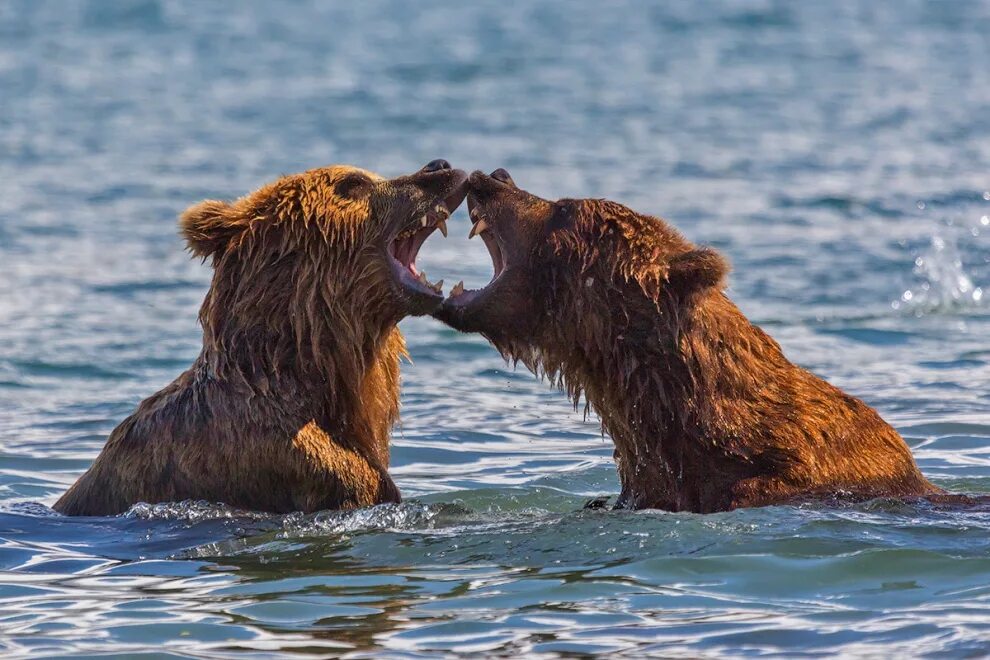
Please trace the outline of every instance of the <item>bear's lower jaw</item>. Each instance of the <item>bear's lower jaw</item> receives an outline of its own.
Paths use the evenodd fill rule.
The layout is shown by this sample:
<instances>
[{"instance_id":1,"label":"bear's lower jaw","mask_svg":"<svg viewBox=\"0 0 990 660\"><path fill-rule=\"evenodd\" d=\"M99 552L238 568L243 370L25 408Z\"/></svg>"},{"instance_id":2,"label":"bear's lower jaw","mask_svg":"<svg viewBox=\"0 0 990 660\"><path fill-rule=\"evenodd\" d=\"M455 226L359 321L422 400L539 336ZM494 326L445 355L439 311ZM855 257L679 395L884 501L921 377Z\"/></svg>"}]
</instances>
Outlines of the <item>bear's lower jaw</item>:
<instances>
[{"instance_id":1,"label":"bear's lower jaw","mask_svg":"<svg viewBox=\"0 0 990 660\"><path fill-rule=\"evenodd\" d=\"M415 316L429 314L436 310L443 301L442 289L443 281L439 281L434 284L428 281L424 273L417 271L413 276L413 270L388 256L392 273L395 282L396 298L400 307L400 316L411 315Z\"/></svg>"},{"instance_id":2,"label":"bear's lower jaw","mask_svg":"<svg viewBox=\"0 0 990 660\"><path fill-rule=\"evenodd\" d=\"M456 330L463 332L471 332L477 330L466 315L465 304L453 303L449 298L442 301L440 305L432 312L433 317ZM472 298L480 292L478 291L472 291L461 295L462 299Z\"/></svg>"},{"instance_id":3,"label":"bear's lower jaw","mask_svg":"<svg viewBox=\"0 0 990 660\"><path fill-rule=\"evenodd\" d=\"M450 295L433 311L433 316L442 322L457 330L464 332L479 332L486 328L480 317L487 297L494 281L479 289L465 289L462 282L458 282L452 289Z\"/></svg>"}]
</instances>

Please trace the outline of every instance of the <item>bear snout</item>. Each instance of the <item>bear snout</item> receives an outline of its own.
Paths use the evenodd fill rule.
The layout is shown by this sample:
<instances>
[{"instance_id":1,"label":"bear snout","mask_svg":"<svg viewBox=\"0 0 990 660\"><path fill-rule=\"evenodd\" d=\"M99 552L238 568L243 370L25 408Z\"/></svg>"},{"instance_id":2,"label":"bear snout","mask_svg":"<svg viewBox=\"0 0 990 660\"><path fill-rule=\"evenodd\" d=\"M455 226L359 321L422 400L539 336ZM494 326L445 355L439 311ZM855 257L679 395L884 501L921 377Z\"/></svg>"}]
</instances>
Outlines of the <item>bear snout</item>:
<instances>
[{"instance_id":1,"label":"bear snout","mask_svg":"<svg viewBox=\"0 0 990 660\"><path fill-rule=\"evenodd\" d=\"M449 169L453 168L451 165L446 159L435 159L426 164L421 171L426 173Z\"/></svg>"}]
</instances>

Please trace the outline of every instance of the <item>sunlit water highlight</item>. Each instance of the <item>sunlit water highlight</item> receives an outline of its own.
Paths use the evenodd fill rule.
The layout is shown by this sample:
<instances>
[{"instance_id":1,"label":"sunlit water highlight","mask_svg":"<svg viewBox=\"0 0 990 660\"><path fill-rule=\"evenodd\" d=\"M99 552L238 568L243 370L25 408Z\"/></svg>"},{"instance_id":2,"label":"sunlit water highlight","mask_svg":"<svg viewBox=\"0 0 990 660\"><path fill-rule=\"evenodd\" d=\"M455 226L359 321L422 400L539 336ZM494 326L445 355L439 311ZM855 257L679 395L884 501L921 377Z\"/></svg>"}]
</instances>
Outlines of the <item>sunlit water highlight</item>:
<instances>
[{"instance_id":1,"label":"sunlit water highlight","mask_svg":"<svg viewBox=\"0 0 990 660\"><path fill-rule=\"evenodd\" d=\"M876 501L854 506L784 506L709 515L581 510L587 498L618 492L609 439L558 395L525 372L514 372L482 341L420 318L403 322L414 361L404 369L403 420L395 435L392 471L408 502L356 512L269 516L203 503L141 505L114 519L65 519L48 508L91 462L116 423L194 360L201 336L194 317L208 282L208 269L183 253L174 225L177 213L198 198L237 196L278 174L344 161L394 176L441 156L466 169L507 167L518 182L546 196L606 196L667 217L694 239L723 249L735 264L730 295L799 362L877 407L908 439L926 476L952 491L990 493L990 177L990 12L980 3L594 3L510 7L502 3L319 3L220 5L155 2L23 2L0 4L0 649L5 657L148 651L210 657L281 653L368 656L625 653L632 655L986 655L990 645L990 512ZM430 239L419 262L432 276L477 287L492 274L483 246L466 240L468 218L458 211L448 240Z\"/></svg>"}]
</instances>

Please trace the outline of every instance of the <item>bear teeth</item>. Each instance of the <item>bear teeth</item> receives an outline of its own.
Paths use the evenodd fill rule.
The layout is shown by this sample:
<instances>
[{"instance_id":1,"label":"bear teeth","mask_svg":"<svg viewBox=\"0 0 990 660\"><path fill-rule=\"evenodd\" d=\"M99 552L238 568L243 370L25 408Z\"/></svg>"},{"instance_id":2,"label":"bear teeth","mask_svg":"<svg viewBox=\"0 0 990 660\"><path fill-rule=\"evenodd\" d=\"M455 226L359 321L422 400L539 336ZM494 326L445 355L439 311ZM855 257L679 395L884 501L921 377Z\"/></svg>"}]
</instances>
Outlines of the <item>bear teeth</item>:
<instances>
[{"instance_id":1,"label":"bear teeth","mask_svg":"<svg viewBox=\"0 0 990 660\"><path fill-rule=\"evenodd\" d=\"M420 247L434 229L438 229L444 237L448 237L448 228L446 222L452 213L442 204L437 204L431 211L412 221L412 226L398 233L390 245L390 252L393 258L411 274L415 281L439 295L442 295L443 280L433 284L428 281L425 274L416 268L415 260Z\"/></svg>"},{"instance_id":2,"label":"bear teeth","mask_svg":"<svg viewBox=\"0 0 990 660\"><path fill-rule=\"evenodd\" d=\"M479 219L472 227L468 237L470 241L470 239L477 235L481 234L489 228L488 223L483 219Z\"/></svg>"},{"instance_id":3,"label":"bear teeth","mask_svg":"<svg viewBox=\"0 0 990 660\"><path fill-rule=\"evenodd\" d=\"M461 295L464 291L464 286L463 281L459 281L451 290L451 297L455 297Z\"/></svg>"},{"instance_id":4,"label":"bear teeth","mask_svg":"<svg viewBox=\"0 0 990 660\"><path fill-rule=\"evenodd\" d=\"M442 294L442 287L444 282L442 279L435 283L430 283L426 277L425 272L419 272L417 279L418 282L438 294Z\"/></svg>"}]
</instances>

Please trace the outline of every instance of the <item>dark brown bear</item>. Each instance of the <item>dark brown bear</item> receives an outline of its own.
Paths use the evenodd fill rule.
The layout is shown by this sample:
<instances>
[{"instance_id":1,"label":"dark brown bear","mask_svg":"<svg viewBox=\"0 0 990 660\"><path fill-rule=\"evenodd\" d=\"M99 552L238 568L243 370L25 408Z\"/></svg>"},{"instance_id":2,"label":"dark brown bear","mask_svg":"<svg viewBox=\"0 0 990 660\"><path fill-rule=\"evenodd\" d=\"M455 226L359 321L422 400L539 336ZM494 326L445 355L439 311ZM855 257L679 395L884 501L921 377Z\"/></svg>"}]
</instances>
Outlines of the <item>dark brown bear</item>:
<instances>
[{"instance_id":1,"label":"dark brown bear","mask_svg":"<svg viewBox=\"0 0 990 660\"><path fill-rule=\"evenodd\" d=\"M241 508L278 512L350 508L400 500L400 494L388 474L390 430L398 415L399 360L406 350L396 323L406 315L431 313L442 301L439 285L429 285L414 263L420 245L438 227L446 234L445 219L464 198L466 175L440 159L411 175L388 180L354 167L334 166L285 177L231 203L206 200L182 214L180 227L194 256L211 260L215 274L200 313L204 348L191 368L143 403L115 429L92 467L55 503L55 509L69 515L118 514L134 504L193 499L215 501Z\"/></svg>"},{"instance_id":2,"label":"dark brown bear","mask_svg":"<svg viewBox=\"0 0 990 660\"><path fill-rule=\"evenodd\" d=\"M788 361L775 341L748 320L722 292L729 265L716 251L693 245L662 220L637 213L615 202L594 199L547 201L518 188L503 169L488 176L476 171L470 178L468 200L475 233L483 238L494 260L495 278L484 290L466 291L458 284L435 316L458 330L483 333L505 357L518 360L564 389L576 403L583 393L614 442L623 507L708 512L838 494L856 498L935 495L942 492L921 475L904 440L867 405Z\"/></svg>"}]
</instances>

